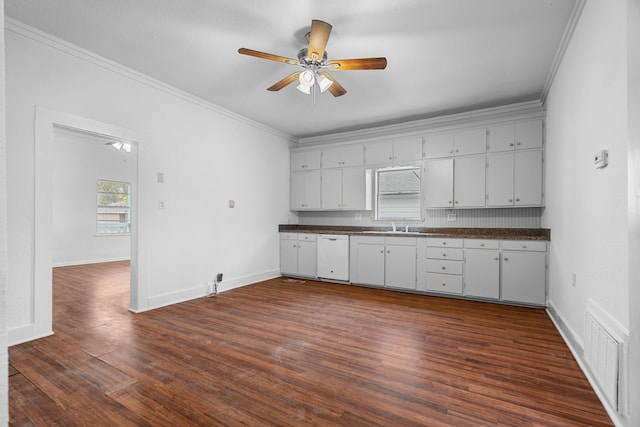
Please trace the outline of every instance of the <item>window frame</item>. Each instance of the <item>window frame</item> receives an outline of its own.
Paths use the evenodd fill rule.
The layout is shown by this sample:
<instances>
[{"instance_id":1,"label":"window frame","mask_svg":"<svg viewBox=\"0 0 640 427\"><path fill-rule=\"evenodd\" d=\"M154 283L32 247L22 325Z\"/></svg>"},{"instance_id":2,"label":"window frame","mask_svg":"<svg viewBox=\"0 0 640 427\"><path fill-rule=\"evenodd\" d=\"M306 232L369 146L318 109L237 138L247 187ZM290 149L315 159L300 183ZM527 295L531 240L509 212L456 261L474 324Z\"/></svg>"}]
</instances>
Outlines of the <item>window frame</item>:
<instances>
[{"instance_id":1,"label":"window frame","mask_svg":"<svg viewBox=\"0 0 640 427\"><path fill-rule=\"evenodd\" d=\"M386 167L375 169L373 174L374 180L373 196L374 204L374 219L382 221L412 221L423 222L422 207L422 167L419 165L410 165L408 166L400 166ZM418 174L420 183L417 191L409 191L396 194L415 194L417 197L418 207L418 215L414 217L402 216L381 216L379 211L380 205L380 195L381 195L379 186L380 180L379 175L382 173L397 171L401 171L404 170L409 170L416 171Z\"/></svg>"}]
</instances>

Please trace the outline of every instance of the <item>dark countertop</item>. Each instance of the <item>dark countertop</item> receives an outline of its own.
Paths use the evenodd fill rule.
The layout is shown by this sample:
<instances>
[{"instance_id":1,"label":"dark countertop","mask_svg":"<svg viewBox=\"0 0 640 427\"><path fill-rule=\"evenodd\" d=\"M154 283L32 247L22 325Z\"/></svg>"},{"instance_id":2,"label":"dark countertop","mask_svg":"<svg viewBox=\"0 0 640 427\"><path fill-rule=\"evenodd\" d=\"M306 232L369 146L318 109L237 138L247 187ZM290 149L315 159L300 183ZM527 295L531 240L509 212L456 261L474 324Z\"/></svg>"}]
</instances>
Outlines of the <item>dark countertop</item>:
<instances>
[{"instance_id":1,"label":"dark countertop","mask_svg":"<svg viewBox=\"0 0 640 427\"><path fill-rule=\"evenodd\" d=\"M417 227L409 227L410 234L402 231L391 233L391 227L368 227L346 226L310 225L288 224L279 224L279 232L286 232L324 234L364 235L422 237L457 238L489 239L502 240L531 240L550 241L551 234L551 230L542 228L439 228ZM397 227L403 231L405 227Z\"/></svg>"}]
</instances>

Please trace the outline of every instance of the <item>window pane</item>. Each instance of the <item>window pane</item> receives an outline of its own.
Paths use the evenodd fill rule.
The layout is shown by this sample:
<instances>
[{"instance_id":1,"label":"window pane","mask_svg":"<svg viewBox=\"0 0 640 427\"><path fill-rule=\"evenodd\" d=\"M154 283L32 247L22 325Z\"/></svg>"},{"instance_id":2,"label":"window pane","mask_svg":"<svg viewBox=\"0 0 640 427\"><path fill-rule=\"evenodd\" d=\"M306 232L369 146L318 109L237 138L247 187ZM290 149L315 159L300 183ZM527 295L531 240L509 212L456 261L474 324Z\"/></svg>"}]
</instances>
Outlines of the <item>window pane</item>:
<instances>
[{"instance_id":1,"label":"window pane","mask_svg":"<svg viewBox=\"0 0 640 427\"><path fill-rule=\"evenodd\" d=\"M384 171L380 171L378 175L379 179L378 184L379 193L419 192L420 192L420 180L419 171L416 167L411 169L392 170Z\"/></svg>"},{"instance_id":2,"label":"window pane","mask_svg":"<svg viewBox=\"0 0 640 427\"><path fill-rule=\"evenodd\" d=\"M414 168L409 168L378 170L376 175L377 177L376 218L381 219L420 219L421 215L420 194L421 185L420 180L420 169L416 167Z\"/></svg>"},{"instance_id":3,"label":"window pane","mask_svg":"<svg viewBox=\"0 0 640 427\"><path fill-rule=\"evenodd\" d=\"M107 234L130 233L130 184L125 182L106 181L98 180L96 188L97 190L97 207L96 228L98 234Z\"/></svg>"}]
</instances>

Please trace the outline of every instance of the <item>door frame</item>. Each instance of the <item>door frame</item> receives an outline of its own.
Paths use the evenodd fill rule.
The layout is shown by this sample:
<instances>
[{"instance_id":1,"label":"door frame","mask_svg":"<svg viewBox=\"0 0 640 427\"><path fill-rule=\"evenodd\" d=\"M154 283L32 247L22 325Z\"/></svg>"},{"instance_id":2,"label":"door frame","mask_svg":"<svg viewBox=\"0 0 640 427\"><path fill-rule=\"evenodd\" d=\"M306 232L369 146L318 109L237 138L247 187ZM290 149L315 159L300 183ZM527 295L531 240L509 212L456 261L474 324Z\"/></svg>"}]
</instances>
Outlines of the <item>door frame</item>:
<instances>
[{"instance_id":1,"label":"door frame","mask_svg":"<svg viewBox=\"0 0 640 427\"><path fill-rule=\"evenodd\" d=\"M137 152L135 172L131 183L132 199L131 228L130 311L139 312L148 309L147 290L141 277L143 276L138 251L140 235L139 218L139 199L140 189L138 184L140 157L146 135L137 131L90 119L48 109L37 105L35 111L35 202L34 225L34 265L33 288L33 326L32 335L36 338L53 334L52 325L53 300L52 295L52 269L53 207L52 188L54 127L61 127L87 133L129 141Z\"/></svg>"}]
</instances>

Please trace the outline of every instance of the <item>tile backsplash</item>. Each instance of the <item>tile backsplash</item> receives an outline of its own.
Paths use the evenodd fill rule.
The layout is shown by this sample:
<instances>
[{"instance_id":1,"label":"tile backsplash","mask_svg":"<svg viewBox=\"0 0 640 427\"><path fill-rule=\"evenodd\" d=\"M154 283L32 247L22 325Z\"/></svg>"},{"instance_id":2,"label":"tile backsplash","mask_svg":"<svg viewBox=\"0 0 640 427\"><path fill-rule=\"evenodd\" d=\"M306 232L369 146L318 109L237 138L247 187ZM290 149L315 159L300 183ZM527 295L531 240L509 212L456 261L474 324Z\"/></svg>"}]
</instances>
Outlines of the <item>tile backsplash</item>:
<instances>
[{"instance_id":1,"label":"tile backsplash","mask_svg":"<svg viewBox=\"0 0 640 427\"><path fill-rule=\"evenodd\" d=\"M534 208L470 209L449 210L445 209L426 209L424 221L412 221L406 222L396 220L396 224L426 227L452 227L507 228L541 228L543 208L538 206ZM391 221L378 221L373 218L373 211L353 212L301 212L297 213L299 224L310 225L376 226L387 225ZM456 218L454 222L448 220L448 214L454 214ZM358 214L362 219L355 219Z\"/></svg>"}]
</instances>

